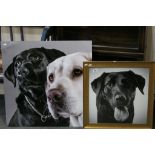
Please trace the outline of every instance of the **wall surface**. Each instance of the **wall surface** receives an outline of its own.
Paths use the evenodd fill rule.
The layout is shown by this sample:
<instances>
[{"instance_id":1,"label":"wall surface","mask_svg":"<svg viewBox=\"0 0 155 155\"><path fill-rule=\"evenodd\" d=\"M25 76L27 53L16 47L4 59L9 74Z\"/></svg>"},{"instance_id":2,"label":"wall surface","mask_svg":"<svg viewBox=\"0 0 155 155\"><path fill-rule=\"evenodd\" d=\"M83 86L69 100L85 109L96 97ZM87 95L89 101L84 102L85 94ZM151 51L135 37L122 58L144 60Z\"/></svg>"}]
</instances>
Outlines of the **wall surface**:
<instances>
[{"instance_id":1,"label":"wall surface","mask_svg":"<svg viewBox=\"0 0 155 155\"><path fill-rule=\"evenodd\" d=\"M150 61L155 61L155 26L149 26L147 30L146 39L146 51L145 60ZM41 40L41 36L43 29L42 27L23 27L24 36L24 40L27 41L39 41ZM2 41L8 41L12 40L10 38L10 34L9 27L1 27L2 29ZM18 27L12 27L13 31L14 41L19 41L21 40L20 35L20 28Z\"/></svg>"},{"instance_id":2,"label":"wall surface","mask_svg":"<svg viewBox=\"0 0 155 155\"><path fill-rule=\"evenodd\" d=\"M146 44L146 60L149 61L155 61L155 26L152 26L148 27L147 33Z\"/></svg>"},{"instance_id":3,"label":"wall surface","mask_svg":"<svg viewBox=\"0 0 155 155\"><path fill-rule=\"evenodd\" d=\"M24 39L24 41L39 41L41 40L41 36L43 29L43 27L23 27ZM2 39L2 41L8 41L12 40L10 38L10 31L9 27L1 27ZM21 41L20 31L20 27L14 27L13 25L12 29L13 33L14 41Z\"/></svg>"}]
</instances>

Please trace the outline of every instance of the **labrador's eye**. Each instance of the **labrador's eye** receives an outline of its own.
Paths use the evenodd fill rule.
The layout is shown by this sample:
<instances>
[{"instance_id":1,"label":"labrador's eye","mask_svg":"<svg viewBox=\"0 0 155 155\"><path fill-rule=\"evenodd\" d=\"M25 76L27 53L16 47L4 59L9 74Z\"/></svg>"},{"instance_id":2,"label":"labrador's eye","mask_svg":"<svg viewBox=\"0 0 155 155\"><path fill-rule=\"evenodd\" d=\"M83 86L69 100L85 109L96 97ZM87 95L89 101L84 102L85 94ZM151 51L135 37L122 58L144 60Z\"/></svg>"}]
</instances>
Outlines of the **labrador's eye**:
<instances>
[{"instance_id":1,"label":"labrador's eye","mask_svg":"<svg viewBox=\"0 0 155 155\"><path fill-rule=\"evenodd\" d=\"M39 55L32 55L28 58L34 63L40 62L41 58Z\"/></svg>"},{"instance_id":2,"label":"labrador's eye","mask_svg":"<svg viewBox=\"0 0 155 155\"><path fill-rule=\"evenodd\" d=\"M40 59L40 57L38 56L36 57L34 57L35 62L36 61L39 61Z\"/></svg>"},{"instance_id":3,"label":"labrador's eye","mask_svg":"<svg viewBox=\"0 0 155 155\"><path fill-rule=\"evenodd\" d=\"M31 57L31 60L34 62L36 62L40 60L40 57L38 56L34 57Z\"/></svg>"},{"instance_id":4,"label":"labrador's eye","mask_svg":"<svg viewBox=\"0 0 155 155\"><path fill-rule=\"evenodd\" d=\"M51 73L48 78L51 83L54 81L54 75L55 74Z\"/></svg>"},{"instance_id":5,"label":"labrador's eye","mask_svg":"<svg viewBox=\"0 0 155 155\"><path fill-rule=\"evenodd\" d=\"M106 87L107 89L111 89L113 86L113 84L109 81L108 83L107 81Z\"/></svg>"},{"instance_id":6,"label":"labrador's eye","mask_svg":"<svg viewBox=\"0 0 155 155\"><path fill-rule=\"evenodd\" d=\"M82 75L83 71L81 70L83 69L75 68L72 73L72 77L75 78L73 77L78 77Z\"/></svg>"},{"instance_id":7,"label":"labrador's eye","mask_svg":"<svg viewBox=\"0 0 155 155\"><path fill-rule=\"evenodd\" d=\"M17 60L15 64L15 66L19 66L23 63L19 60Z\"/></svg>"}]
</instances>

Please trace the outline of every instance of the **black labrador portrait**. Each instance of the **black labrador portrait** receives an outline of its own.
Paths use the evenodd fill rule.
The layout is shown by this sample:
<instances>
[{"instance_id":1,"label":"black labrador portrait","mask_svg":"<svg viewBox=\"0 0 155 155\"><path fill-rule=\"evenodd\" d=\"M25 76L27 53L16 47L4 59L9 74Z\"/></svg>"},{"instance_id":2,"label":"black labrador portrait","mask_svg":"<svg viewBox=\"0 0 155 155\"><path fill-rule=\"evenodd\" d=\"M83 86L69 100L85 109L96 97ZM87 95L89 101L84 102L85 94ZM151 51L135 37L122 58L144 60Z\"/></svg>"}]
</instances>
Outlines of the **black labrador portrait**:
<instances>
[{"instance_id":1,"label":"black labrador portrait","mask_svg":"<svg viewBox=\"0 0 155 155\"><path fill-rule=\"evenodd\" d=\"M17 109L10 121L9 126L17 127L20 126L26 127L39 126L67 126L69 125L69 121L68 119L60 118L56 123L55 121L52 117L48 110L45 91L46 75L46 68L49 63L60 57L65 55L64 53L58 50L54 49L46 49L42 47L43 48L34 48L27 50L24 51L17 55L13 58L13 62L9 65L4 74L7 79L13 83L14 87L18 86L20 91L19 95L16 99L17 107Z\"/></svg>"},{"instance_id":2,"label":"black labrador portrait","mask_svg":"<svg viewBox=\"0 0 155 155\"><path fill-rule=\"evenodd\" d=\"M136 94L136 88L138 88L142 94L144 94L143 90L145 85L145 80L142 76L137 74L130 70L129 71L115 72L104 73L99 77L93 80L91 83L92 88L96 95L97 116L97 122L100 123L133 123L134 113L134 101Z\"/></svg>"}]
</instances>

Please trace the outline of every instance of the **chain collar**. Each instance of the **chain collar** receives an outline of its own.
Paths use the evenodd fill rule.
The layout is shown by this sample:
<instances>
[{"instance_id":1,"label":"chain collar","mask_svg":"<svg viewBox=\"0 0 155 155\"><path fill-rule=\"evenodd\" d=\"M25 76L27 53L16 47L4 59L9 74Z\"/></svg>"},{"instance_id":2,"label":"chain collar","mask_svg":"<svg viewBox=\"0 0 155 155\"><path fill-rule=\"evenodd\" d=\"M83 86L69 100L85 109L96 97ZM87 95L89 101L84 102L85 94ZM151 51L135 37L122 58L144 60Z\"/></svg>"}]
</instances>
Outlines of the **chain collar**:
<instances>
[{"instance_id":1,"label":"chain collar","mask_svg":"<svg viewBox=\"0 0 155 155\"><path fill-rule=\"evenodd\" d=\"M39 112L30 102L27 96L25 96L25 98L26 100L33 110L34 111L40 116L42 122L46 122L47 119L51 117L52 117L50 113L50 115L45 115Z\"/></svg>"}]
</instances>

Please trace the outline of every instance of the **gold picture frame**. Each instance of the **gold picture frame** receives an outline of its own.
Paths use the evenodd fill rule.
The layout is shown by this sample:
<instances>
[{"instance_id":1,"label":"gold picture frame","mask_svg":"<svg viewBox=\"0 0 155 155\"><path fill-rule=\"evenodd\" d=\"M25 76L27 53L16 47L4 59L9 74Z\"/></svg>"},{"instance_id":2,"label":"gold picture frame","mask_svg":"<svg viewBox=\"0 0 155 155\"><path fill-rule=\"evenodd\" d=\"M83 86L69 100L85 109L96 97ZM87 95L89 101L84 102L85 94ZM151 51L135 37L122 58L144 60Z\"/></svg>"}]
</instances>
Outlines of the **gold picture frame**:
<instances>
[{"instance_id":1,"label":"gold picture frame","mask_svg":"<svg viewBox=\"0 0 155 155\"><path fill-rule=\"evenodd\" d=\"M153 62L139 62L141 61L133 62L115 62L117 61L109 62L98 62L92 61L90 62L84 62L84 128L152 128L153 118L153 110L154 94L154 90L155 70L154 72L155 63ZM131 71L138 75L138 74L144 77L145 81L145 87L144 95L139 96L138 93L137 92L138 90L140 95L140 90L134 89L134 90L137 94L135 94L134 101L138 103L133 103L134 109L133 121L129 123L127 121L126 123L119 121L121 122L114 122L109 119L110 117L108 119L104 118L105 121L102 122L102 117L100 120L99 115L100 111L99 113L100 108L95 105L99 102L96 101L96 92L95 94L92 88L92 81L99 77L104 72L109 73L116 72L114 73L125 72ZM126 112L125 111L124 115L119 113L120 116L125 116ZM114 111L114 115L115 113L115 109L113 109ZM130 116L130 112L128 112L129 114ZM112 117L114 117L113 115L112 113ZM107 115L108 116L109 112Z\"/></svg>"}]
</instances>

